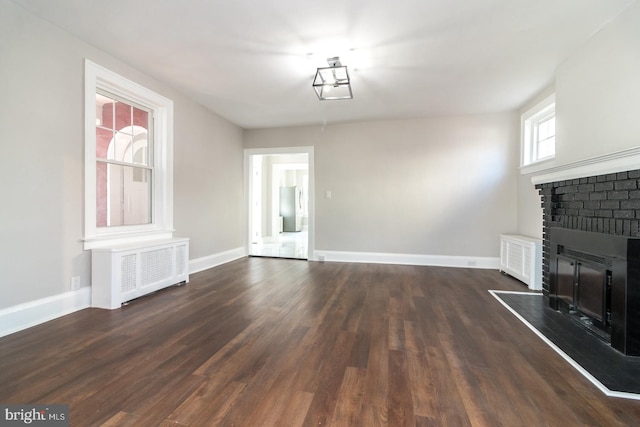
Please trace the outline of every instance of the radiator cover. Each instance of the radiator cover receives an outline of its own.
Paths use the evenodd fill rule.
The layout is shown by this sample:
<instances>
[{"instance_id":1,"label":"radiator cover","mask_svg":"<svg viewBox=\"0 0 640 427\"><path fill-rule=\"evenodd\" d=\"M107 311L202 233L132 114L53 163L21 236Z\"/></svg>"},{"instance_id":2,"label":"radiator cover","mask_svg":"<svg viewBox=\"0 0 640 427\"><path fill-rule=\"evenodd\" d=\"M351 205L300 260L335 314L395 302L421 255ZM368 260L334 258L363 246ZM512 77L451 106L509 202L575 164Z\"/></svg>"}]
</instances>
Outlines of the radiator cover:
<instances>
[{"instance_id":1,"label":"radiator cover","mask_svg":"<svg viewBox=\"0 0 640 427\"><path fill-rule=\"evenodd\" d=\"M515 235L501 235L500 267L500 271L512 276L526 284L532 290L542 290L542 240L525 236Z\"/></svg>"},{"instance_id":2,"label":"radiator cover","mask_svg":"<svg viewBox=\"0 0 640 427\"><path fill-rule=\"evenodd\" d=\"M107 248L97 248L92 250L92 306L100 308L113 309L120 307L122 303L175 284L189 281L188 269L189 239L180 239L176 238Z\"/></svg>"}]
</instances>

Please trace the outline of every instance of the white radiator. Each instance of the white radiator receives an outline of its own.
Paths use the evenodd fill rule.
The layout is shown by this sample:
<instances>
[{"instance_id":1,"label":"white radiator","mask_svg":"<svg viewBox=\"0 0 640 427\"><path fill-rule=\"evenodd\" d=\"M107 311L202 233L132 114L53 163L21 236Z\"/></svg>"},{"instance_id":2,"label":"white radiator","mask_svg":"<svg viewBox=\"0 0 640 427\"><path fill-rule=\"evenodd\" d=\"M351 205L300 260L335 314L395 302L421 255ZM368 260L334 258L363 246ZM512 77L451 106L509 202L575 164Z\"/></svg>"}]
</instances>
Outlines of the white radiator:
<instances>
[{"instance_id":1,"label":"white radiator","mask_svg":"<svg viewBox=\"0 0 640 427\"><path fill-rule=\"evenodd\" d=\"M188 268L189 246L189 240L176 238L159 241L151 241L137 244L106 248L97 248L92 250L92 307L112 309L120 307L122 303L175 284L189 281Z\"/></svg>"},{"instance_id":2,"label":"white radiator","mask_svg":"<svg viewBox=\"0 0 640 427\"><path fill-rule=\"evenodd\" d=\"M534 238L516 235L501 235L500 267L500 271L510 275L525 283L532 290L542 290L542 240Z\"/></svg>"}]
</instances>

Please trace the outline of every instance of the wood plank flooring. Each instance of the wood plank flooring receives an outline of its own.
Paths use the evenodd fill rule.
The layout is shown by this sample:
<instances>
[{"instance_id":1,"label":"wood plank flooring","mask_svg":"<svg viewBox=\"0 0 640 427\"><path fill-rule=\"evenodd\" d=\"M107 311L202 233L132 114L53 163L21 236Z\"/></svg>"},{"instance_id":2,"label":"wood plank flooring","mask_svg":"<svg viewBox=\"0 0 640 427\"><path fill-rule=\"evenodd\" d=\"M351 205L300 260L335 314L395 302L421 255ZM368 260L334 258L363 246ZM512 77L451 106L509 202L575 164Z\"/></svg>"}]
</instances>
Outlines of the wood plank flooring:
<instances>
[{"instance_id":1,"label":"wood plank flooring","mask_svg":"<svg viewBox=\"0 0 640 427\"><path fill-rule=\"evenodd\" d=\"M495 271L409 266L311 262L262 258L245 258L193 275L189 285L164 290L117 310L88 309L0 339L0 403L65 403L71 406L71 426L544 426L640 426L640 402L606 397L520 323L488 293L487 289L526 290L522 284Z\"/></svg>"}]
</instances>

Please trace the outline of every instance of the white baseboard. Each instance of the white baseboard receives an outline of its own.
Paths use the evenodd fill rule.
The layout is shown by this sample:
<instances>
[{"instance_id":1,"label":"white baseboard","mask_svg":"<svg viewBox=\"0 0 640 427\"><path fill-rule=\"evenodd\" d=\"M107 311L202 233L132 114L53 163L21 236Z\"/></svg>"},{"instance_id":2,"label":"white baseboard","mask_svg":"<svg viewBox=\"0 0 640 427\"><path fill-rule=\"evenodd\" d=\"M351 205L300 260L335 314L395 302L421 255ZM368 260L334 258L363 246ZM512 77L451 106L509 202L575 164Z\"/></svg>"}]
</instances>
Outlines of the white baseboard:
<instances>
[{"instance_id":1,"label":"white baseboard","mask_svg":"<svg viewBox=\"0 0 640 427\"><path fill-rule=\"evenodd\" d=\"M219 265L247 256L244 246L238 248L219 253L214 254L199 258L190 260L189 263L189 270L190 274L196 273Z\"/></svg>"},{"instance_id":2,"label":"white baseboard","mask_svg":"<svg viewBox=\"0 0 640 427\"><path fill-rule=\"evenodd\" d=\"M77 311L83 309L90 307L91 299L91 289L88 287L84 287L77 290L17 305L0 310L0 337L5 336Z\"/></svg>"},{"instance_id":3,"label":"white baseboard","mask_svg":"<svg viewBox=\"0 0 640 427\"><path fill-rule=\"evenodd\" d=\"M8 335L91 306L91 288L85 287L80 289L2 309L0 309L0 337ZM400 254L330 251L315 251L314 261L322 261L398 264L409 265L438 266L489 269L499 269L499 257L476 257ZM205 270L246 256L246 252L244 247L234 249L195 259L190 260L189 265L190 274Z\"/></svg>"},{"instance_id":4,"label":"white baseboard","mask_svg":"<svg viewBox=\"0 0 640 427\"><path fill-rule=\"evenodd\" d=\"M436 266L487 269L499 269L499 257L479 257L457 256L428 255L406 254L377 253L357 252L329 251L317 250L314 253L314 261L323 261L370 263L395 264L407 265Z\"/></svg>"}]
</instances>

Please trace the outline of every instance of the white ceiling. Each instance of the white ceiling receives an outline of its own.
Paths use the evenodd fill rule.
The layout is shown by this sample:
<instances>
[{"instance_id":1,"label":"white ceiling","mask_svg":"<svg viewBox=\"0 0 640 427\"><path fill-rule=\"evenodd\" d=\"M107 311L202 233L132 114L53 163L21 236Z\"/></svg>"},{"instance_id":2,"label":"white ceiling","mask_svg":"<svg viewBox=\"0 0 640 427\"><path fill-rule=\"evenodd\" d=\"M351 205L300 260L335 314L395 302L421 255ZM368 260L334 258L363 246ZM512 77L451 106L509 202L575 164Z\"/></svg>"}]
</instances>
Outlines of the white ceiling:
<instances>
[{"instance_id":1,"label":"white ceiling","mask_svg":"<svg viewBox=\"0 0 640 427\"><path fill-rule=\"evenodd\" d=\"M192 0L11 0L37 15L148 74L168 83L203 105L242 127L250 128L497 112L516 109L552 82L555 68L604 25L637 0ZM354 99L346 101L319 101L311 86L316 67L326 66L326 58L338 55L351 73Z\"/></svg>"}]
</instances>

